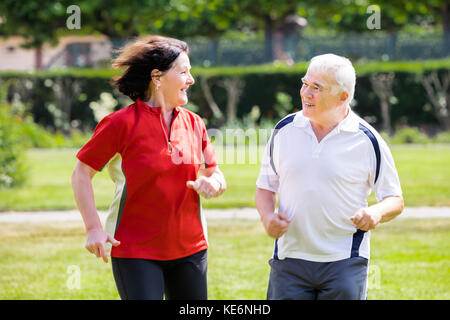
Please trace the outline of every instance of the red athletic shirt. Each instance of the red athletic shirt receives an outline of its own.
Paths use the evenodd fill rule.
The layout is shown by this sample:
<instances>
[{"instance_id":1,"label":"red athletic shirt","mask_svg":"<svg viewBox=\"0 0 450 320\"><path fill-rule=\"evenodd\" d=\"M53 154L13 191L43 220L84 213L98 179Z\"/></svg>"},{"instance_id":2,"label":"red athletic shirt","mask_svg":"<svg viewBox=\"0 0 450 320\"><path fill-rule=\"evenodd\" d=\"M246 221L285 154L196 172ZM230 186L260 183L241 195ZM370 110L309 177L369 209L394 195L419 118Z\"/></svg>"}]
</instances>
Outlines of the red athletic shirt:
<instances>
[{"instance_id":1,"label":"red athletic shirt","mask_svg":"<svg viewBox=\"0 0 450 320\"><path fill-rule=\"evenodd\" d=\"M115 172L123 175L122 180L116 179L116 195L115 200L117 209L114 213L113 204L110 210L114 222L110 232L121 242L119 246L112 247L111 257L154 259L159 260L171 260L187 256L207 248L207 242L201 220L201 210L199 197L196 191L186 188L186 181L196 181L199 168L203 164L209 167L217 165L216 155L207 135L204 123L198 115L178 106L174 111L169 135L162 113L161 108L149 106L138 99L135 103L109 115L99 122L92 137L77 154L77 158L97 171L102 169L113 158L118 161Z\"/></svg>"}]
</instances>

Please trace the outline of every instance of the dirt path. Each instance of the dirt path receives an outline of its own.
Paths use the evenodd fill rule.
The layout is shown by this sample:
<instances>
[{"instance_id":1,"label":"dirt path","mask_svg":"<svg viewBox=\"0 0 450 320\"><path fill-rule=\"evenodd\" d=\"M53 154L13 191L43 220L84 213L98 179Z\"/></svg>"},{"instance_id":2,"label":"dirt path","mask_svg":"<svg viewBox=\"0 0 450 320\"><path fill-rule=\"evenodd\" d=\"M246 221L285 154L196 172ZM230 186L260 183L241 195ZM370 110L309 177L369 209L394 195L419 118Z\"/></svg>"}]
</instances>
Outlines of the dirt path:
<instances>
[{"instance_id":1,"label":"dirt path","mask_svg":"<svg viewBox=\"0 0 450 320\"><path fill-rule=\"evenodd\" d=\"M13 222L21 223L28 222L64 221L81 221L81 214L76 210L70 210L66 211L43 211L21 212L0 212L0 223ZM205 209L203 210L208 220L217 219L259 219L259 216L255 208L236 208L234 209ZM404 209L404 212L397 218L428 218L432 219L439 218L450 218L450 207L408 207ZM106 217L106 212L100 212L102 223Z\"/></svg>"}]
</instances>

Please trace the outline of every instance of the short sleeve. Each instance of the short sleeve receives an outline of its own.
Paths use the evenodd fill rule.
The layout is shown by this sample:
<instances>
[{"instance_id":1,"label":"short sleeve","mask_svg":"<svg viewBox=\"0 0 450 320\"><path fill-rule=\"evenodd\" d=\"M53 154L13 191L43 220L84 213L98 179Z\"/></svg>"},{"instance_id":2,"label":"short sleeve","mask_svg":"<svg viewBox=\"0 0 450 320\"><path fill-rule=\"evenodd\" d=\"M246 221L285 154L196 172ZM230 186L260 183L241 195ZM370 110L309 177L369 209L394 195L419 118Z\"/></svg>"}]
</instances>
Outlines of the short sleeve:
<instances>
[{"instance_id":1,"label":"short sleeve","mask_svg":"<svg viewBox=\"0 0 450 320\"><path fill-rule=\"evenodd\" d=\"M274 192L278 192L279 184L279 177L272 167L271 163L271 159L274 155L270 151L271 140L274 138L273 135L269 141L266 146L261 163L260 172L256 182L256 185L258 188L268 190Z\"/></svg>"},{"instance_id":2,"label":"short sleeve","mask_svg":"<svg viewBox=\"0 0 450 320\"><path fill-rule=\"evenodd\" d=\"M391 196L401 196L402 192L399 178L394 161L393 157L389 148L385 141L381 137L377 135L379 143L380 149L380 170L379 175L377 181L373 184L372 182L372 187L375 193L375 196L378 201L381 201L385 198ZM372 175L370 180L374 182L374 175Z\"/></svg>"},{"instance_id":3,"label":"short sleeve","mask_svg":"<svg viewBox=\"0 0 450 320\"><path fill-rule=\"evenodd\" d=\"M217 157L213 146L210 140L204 123L203 120L200 120L202 129L202 149L204 164L206 168L217 166L218 162L217 161Z\"/></svg>"},{"instance_id":4,"label":"short sleeve","mask_svg":"<svg viewBox=\"0 0 450 320\"><path fill-rule=\"evenodd\" d=\"M115 126L111 118L111 114L101 120L96 127L93 135L89 141L80 149L76 156L80 161L90 166L97 171L101 170L114 155L118 152L119 138L119 132Z\"/></svg>"}]
</instances>

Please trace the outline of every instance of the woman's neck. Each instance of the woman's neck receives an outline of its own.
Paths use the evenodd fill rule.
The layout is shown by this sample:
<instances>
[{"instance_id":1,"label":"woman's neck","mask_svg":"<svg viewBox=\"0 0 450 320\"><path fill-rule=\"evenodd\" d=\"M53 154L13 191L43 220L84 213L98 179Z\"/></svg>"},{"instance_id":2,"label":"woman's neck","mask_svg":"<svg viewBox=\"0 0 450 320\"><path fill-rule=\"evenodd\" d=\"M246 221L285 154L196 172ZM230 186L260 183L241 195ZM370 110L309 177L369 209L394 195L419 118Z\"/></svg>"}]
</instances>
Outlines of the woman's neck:
<instances>
[{"instance_id":1,"label":"woman's neck","mask_svg":"<svg viewBox=\"0 0 450 320\"><path fill-rule=\"evenodd\" d=\"M160 98L155 95L151 95L153 96L147 101L147 104L151 107L157 107L161 108L161 113L163 117L166 124L167 130L170 131L171 123L173 115L173 111L176 107L172 107L167 104Z\"/></svg>"},{"instance_id":2,"label":"woman's neck","mask_svg":"<svg viewBox=\"0 0 450 320\"><path fill-rule=\"evenodd\" d=\"M171 116L175 107L171 106L168 105L164 100L159 98L154 95L152 95L152 96L147 102L147 104L151 107L159 107L161 108L161 112L165 118Z\"/></svg>"}]
</instances>

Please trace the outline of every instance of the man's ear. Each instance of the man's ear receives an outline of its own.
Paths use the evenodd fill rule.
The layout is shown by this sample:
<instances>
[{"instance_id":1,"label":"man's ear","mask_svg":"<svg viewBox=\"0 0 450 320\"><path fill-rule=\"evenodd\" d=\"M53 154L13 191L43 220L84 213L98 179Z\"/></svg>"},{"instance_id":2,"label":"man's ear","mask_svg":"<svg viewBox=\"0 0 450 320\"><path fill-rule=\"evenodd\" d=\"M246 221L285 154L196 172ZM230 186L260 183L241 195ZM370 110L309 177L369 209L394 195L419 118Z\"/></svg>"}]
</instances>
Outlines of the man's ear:
<instances>
[{"instance_id":1,"label":"man's ear","mask_svg":"<svg viewBox=\"0 0 450 320\"><path fill-rule=\"evenodd\" d=\"M341 92L340 96L340 100L342 101L346 101L348 99L349 95L349 93L345 91Z\"/></svg>"}]
</instances>

